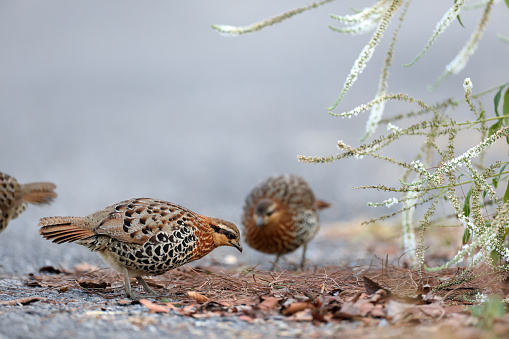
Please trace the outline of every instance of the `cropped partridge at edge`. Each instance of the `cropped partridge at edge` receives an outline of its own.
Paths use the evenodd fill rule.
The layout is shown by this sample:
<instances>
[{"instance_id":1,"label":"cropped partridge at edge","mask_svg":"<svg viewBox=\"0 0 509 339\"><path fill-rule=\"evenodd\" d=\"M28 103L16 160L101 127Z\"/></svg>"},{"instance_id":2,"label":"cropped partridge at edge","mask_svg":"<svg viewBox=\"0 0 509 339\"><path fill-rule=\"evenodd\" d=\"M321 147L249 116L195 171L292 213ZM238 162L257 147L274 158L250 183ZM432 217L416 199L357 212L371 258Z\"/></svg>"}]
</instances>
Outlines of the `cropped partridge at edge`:
<instances>
[{"instance_id":1,"label":"cropped partridge at edge","mask_svg":"<svg viewBox=\"0 0 509 339\"><path fill-rule=\"evenodd\" d=\"M45 182L40 182L25 184L19 184L16 179L4 173L0 172L0 233L6 228L10 220L18 217L26 208L28 203L37 205L48 204L58 195L53 191L56 187L53 183Z\"/></svg>"},{"instance_id":2,"label":"cropped partridge at edge","mask_svg":"<svg viewBox=\"0 0 509 339\"><path fill-rule=\"evenodd\" d=\"M219 246L232 246L242 252L239 230L233 223L221 219L206 217L173 203L146 198L138 198L120 202L84 217L47 217L40 220L40 233L43 237L56 243L75 242L97 253L114 269L123 274L126 294L134 300L140 297L131 289L130 278L136 278L150 296L156 296L154 292L143 279L143 275L160 275L172 269L201 258Z\"/></svg>"},{"instance_id":3,"label":"cropped partridge at edge","mask_svg":"<svg viewBox=\"0 0 509 339\"><path fill-rule=\"evenodd\" d=\"M256 250L270 254L275 254L276 258L271 269L275 267L281 255L288 254L303 245L302 259L300 267L303 268L305 263L307 243L314 238L319 229L319 217L317 211L330 206L330 204L316 199L307 182L301 177L295 175L271 176L254 187L247 197L244 206L242 220L245 229L243 236L246 243Z\"/></svg>"}]
</instances>

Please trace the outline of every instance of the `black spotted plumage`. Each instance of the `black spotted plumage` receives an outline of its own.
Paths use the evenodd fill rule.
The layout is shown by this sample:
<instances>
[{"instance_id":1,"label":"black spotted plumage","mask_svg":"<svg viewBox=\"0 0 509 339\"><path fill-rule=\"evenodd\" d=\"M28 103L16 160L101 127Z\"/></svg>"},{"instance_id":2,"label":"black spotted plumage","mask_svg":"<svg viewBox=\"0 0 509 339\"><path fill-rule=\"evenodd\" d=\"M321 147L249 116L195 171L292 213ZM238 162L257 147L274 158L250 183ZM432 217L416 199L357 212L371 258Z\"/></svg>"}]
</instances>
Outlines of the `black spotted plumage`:
<instances>
[{"instance_id":1,"label":"black spotted plumage","mask_svg":"<svg viewBox=\"0 0 509 339\"><path fill-rule=\"evenodd\" d=\"M220 219L203 216L181 206L168 202L146 198L127 200L107 207L86 217L53 217L40 219L40 233L46 238L58 243L75 242L99 253L108 264L123 274L127 294L133 298L137 298L131 289L129 277L135 277L149 293L153 292L142 279L142 275L158 275L191 261L199 259L210 252L216 247L226 245L235 247L241 251L239 231L234 224ZM212 224L219 232L214 231Z\"/></svg>"}]
</instances>

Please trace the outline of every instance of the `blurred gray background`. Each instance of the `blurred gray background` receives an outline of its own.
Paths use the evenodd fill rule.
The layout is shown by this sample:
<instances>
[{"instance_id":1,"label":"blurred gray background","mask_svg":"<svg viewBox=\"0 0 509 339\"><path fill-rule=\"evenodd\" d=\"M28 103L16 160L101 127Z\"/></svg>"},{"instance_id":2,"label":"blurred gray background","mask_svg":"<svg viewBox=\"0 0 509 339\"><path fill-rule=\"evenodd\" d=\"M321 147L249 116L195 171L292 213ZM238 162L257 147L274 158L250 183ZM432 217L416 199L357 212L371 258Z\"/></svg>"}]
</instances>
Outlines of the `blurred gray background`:
<instances>
[{"instance_id":1,"label":"blurred gray background","mask_svg":"<svg viewBox=\"0 0 509 339\"><path fill-rule=\"evenodd\" d=\"M234 38L223 37L211 29L211 24L246 25L309 3L301 0L261 1L26 1L0 1L0 170L17 178L19 182L50 181L57 184L58 199L49 207L31 206L0 235L0 269L4 274L30 272L45 264L69 267L84 260L104 266L97 255L75 244L55 245L39 237L37 224L40 217L58 215L85 215L119 201L135 197L153 197L178 203L202 214L223 218L239 224L244 197L256 183L269 175L285 173L300 174L308 180L318 197L331 202L334 206L321 214L324 229L353 220L350 227L360 227L357 221L388 212L366 207L365 202L383 200L389 196L370 191L350 190L352 186L397 180L400 171L373 160L346 160L329 165L313 165L298 163L296 155L334 155L339 138L355 146L363 134L368 113L355 119L343 119L329 116L325 108L334 102L353 63L371 35L352 37L331 31L327 26L338 24L328 14L349 14L351 7L362 8L372 1L336 1L256 33ZM429 93L425 87L434 82L470 36L482 12L478 10L461 13L464 29L455 21L416 65L410 68L401 67L417 55L429 38L437 22L453 1L413 1L397 47L389 81L389 92L405 92L431 103L463 94L462 82L466 76L473 80L474 92L508 81L509 46L496 39L497 32L509 35L509 11L502 1L495 7L480 48L460 75L450 77L436 92ZM335 111L343 112L372 99L376 92L380 72L395 24L393 23L366 70ZM323 258L319 238L315 245L310 245L310 260L316 264L345 262L347 256L339 250ZM270 258L247 250L238 260L248 263L265 263ZM411 161L412 146L407 143L393 148L394 155ZM418 107L391 103L386 108L387 115ZM221 248L214 252L216 259L235 254L231 248ZM493 114L491 94L484 104L488 114ZM459 114L471 114L464 108Z\"/></svg>"}]
</instances>

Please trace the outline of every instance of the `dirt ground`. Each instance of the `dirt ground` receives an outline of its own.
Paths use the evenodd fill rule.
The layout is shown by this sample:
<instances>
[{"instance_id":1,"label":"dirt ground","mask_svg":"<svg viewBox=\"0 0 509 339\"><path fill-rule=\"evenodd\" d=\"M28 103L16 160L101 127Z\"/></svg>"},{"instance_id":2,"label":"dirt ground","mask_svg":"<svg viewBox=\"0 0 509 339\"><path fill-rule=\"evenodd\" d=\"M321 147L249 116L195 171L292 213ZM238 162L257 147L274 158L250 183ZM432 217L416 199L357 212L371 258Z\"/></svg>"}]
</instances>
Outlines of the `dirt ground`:
<instances>
[{"instance_id":1,"label":"dirt ground","mask_svg":"<svg viewBox=\"0 0 509 339\"><path fill-rule=\"evenodd\" d=\"M477 293L493 293L504 297L508 289L504 277L483 266L469 273L461 268L453 268L436 273L424 273L421 278L418 272L407 267L399 247L398 228L386 225L351 227L344 225L329 225L323 229L310 247L308 267L303 272L295 269L300 252L289 255L273 273L267 270L273 257L252 253L247 260L228 255L214 256L174 270L160 276L147 278L147 282L161 296L134 301L126 299L120 275L103 265L81 263L70 268L48 265L26 274L3 274L0 278L0 338L63 338L140 338L158 336L170 337L237 338L307 337L378 338L408 337L461 338L502 337L509 335L509 317L505 311L491 316L486 312L479 314L472 305ZM431 263L439 263L454 254L458 230L439 230L441 236L429 248ZM345 263L335 264L329 253L337 253ZM321 257L327 265L319 265Z\"/></svg>"}]
</instances>

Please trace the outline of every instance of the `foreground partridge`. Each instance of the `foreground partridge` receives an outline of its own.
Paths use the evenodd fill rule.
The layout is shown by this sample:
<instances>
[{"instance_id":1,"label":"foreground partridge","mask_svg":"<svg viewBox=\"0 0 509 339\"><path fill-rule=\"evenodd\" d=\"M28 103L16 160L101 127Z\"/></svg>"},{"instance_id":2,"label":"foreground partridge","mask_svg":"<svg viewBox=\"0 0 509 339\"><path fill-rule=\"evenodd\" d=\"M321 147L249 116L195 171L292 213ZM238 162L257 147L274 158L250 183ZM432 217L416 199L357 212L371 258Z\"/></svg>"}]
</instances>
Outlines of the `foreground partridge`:
<instances>
[{"instance_id":1,"label":"foreground partridge","mask_svg":"<svg viewBox=\"0 0 509 339\"><path fill-rule=\"evenodd\" d=\"M307 183L303 178L293 175L283 175L269 178L254 187L246 199L243 213L242 222L245 228L244 237L246 243L253 248L262 252L276 255L276 259L271 269L275 267L281 255L294 251L299 247L303 246L301 269L304 267L307 243L315 236L319 228L319 219L317 210L330 206L328 203L315 199L312 191Z\"/></svg>"},{"instance_id":2,"label":"foreground partridge","mask_svg":"<svg viewBox=\"0 0 509 339\"><path fill-rule=\"evenodd\" d=\"M126 293L131 299L140 299L132 290L129 278L134 277L150 295L155 296L154 292L143 279L143 275L159 275L187 263L201 258L219 246L233 246L242 252L239 230L233 223L220 219L203 216L179 205L168 202L146 198L136 198L117 203L84 217L47 217L40 220L40 235L56 243L75 242L99 253L104 260L114 269L123 274Z\"/></svg>"},{"instance_id":3,"label":"foreground partridge","mask_svg":"<svg viewBox=\"0 0 509 339\"><path fill-rule=\"evenodd\" d=\"M54 184L46 182L41 182L25 184L19 184L16 179L6 174L0 172L0 232L2 232L7 226L10 220L18 217L26 208L28 203L36 204L37 205L50 203L57 195L54 191L56 187Z\"/></svg>"}]
</instances>

